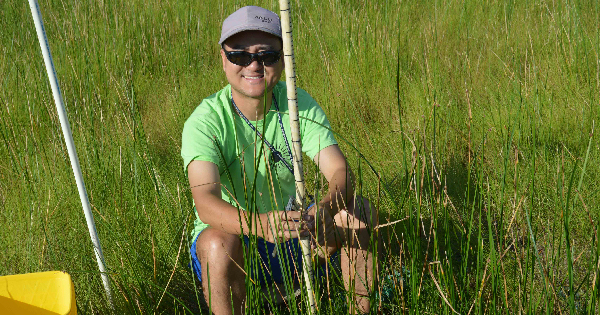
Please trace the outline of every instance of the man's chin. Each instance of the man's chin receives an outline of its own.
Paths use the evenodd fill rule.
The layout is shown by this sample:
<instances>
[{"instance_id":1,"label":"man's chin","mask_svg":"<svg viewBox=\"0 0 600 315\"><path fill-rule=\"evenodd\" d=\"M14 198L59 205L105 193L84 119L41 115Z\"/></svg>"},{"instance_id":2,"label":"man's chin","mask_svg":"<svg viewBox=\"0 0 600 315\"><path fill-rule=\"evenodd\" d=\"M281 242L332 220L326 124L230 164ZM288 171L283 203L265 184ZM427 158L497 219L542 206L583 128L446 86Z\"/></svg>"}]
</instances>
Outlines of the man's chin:
<instances>
[{"instance_id":1,"label":"man's chin","mask_svg":"<svg viewBox=\"0 0 600 315\"><path fill-rule=\"evenodd\" d=\"M251 98L258 99L259 99L263 98L266 93L269 93L263 88L261 89L257 89L247 90L245 94L247 96Z\"/></svg>"},{"instance_id":2,"label":"man's chin","mask_svg":"<svg viewBox=\"0 0 600 315\"><path fill-rule=\"evenodd\" d=\"M265 87L255 87L253 88L246 88L239 90L236 89L236 91L246 97L254 99L262 99L264 96L272 91L272 89L265 89Z\"/></svg>"}]
</instances>

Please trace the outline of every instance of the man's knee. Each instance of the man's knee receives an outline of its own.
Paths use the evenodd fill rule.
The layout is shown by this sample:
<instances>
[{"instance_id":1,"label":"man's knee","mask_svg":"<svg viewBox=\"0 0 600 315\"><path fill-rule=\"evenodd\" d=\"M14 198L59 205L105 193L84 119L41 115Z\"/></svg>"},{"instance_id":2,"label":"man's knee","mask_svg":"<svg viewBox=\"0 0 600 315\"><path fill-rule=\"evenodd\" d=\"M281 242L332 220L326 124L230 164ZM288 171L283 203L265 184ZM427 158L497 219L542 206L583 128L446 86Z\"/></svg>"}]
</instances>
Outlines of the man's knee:
<instances>
[{"instance_id":1,"label":"man's knee","mask_svg":"<svg viewBox=\"0 0 600 315\"><path fill-rule=\"evenodd\" d=\"M378 225L378 217L376 209L374 209L368 199L358 195L355 200L348 205L347 209L340 210L340 212L336 215L334 219L338 227L357 230L360 229L372 230Z\"/></svg>"},{"instance_id":2,"label":"man's knee","mask_svg":"<svg viewBox=\"0 0 600 315\"><path fill-rule=\"evenodd\" d=\"M356 205L357 209L355 210L356 214L359 218L359 219L367 224L368 228L373 229L379 224L378 215L377 211L371 204L368 199L361 196L356 197Z\"/></svg>"},{"instance_id":3,"label":"man's knee","mask_svg":"<svg viewBox=\"0 0 600 315\"><path fill-rule=\"evenodd\" d=\"M374 234L378 222L378 218L376 210L367 199L357 195L357 198L345 209L340 211L334 218L337 230L336 235L341 238L342 242L340 245L343 247L356 247L362 249L367 249L371 247L370 244L374 236Z\"/></svg>"},{"instance_id":4,"label":"man's knee","mask_svg":"<svg viewBox=\"0 0 600 315\"><path fill-rule=\"evenodd\" d=\"M230 234L225 232L210 228L208 228L200 234L196 243L196 252L201 261L209 260L212 258L223 260L224 258L236 260L242 256L241 249L242 248L239 236ZM222 262L226 264L226 261Z\"/></svg>"}]
</instances>

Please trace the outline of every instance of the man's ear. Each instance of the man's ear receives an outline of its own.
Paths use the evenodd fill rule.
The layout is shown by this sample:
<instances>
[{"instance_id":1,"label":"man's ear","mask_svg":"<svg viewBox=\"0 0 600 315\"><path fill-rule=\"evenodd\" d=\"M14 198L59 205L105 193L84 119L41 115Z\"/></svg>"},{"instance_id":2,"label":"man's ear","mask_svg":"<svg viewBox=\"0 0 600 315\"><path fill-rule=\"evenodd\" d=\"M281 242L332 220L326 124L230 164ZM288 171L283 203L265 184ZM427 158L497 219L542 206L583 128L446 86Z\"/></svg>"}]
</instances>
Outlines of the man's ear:
<instances>
[{"instance_id":1,"label":"man's ear","mask_svg":"<svg viewBox=\"0 0 600 315\"><path fill-rule=\"evenodd\" d=\"M227 60L228 61L226 56L225 53L224 49L222 48L220 51L220 52L222 59L222 64L223 70L225 70L226 64Z\"/></svg>"},{"instance_id":2,"label":"man's ear","mask_svg":"<svg viewBox=\"0 0 600 315\"><path fill-rule=\"evenodd\" d=\"M285 57L284 57L285 55L283 49L283 40L282 38L278 39L280 40L280 44L281 50L280 50L282 55L281 57L283 69L285 69Z\"/></svg>"}]
</instances>

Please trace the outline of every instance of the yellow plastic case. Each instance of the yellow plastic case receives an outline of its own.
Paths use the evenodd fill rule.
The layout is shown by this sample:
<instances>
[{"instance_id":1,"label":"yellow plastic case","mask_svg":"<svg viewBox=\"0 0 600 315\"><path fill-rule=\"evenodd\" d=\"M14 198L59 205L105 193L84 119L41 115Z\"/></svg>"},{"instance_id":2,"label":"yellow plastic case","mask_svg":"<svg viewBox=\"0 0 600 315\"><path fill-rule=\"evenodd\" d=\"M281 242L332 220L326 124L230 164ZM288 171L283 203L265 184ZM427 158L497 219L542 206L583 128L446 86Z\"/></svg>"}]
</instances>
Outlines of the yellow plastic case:
<instances>
[{"instance_id":1,"label":"yellow plastic case","mask_svg":"<svg viewBox=\"0 0 600 315\"><path fill-rule=\"evenodd\" d=\"M37 315L64 314L77 315L74 287L73 283L69 274L58 271L45 272L4 276L0 277L0 314L28 314Z\"/></svg>"}]
</instances>

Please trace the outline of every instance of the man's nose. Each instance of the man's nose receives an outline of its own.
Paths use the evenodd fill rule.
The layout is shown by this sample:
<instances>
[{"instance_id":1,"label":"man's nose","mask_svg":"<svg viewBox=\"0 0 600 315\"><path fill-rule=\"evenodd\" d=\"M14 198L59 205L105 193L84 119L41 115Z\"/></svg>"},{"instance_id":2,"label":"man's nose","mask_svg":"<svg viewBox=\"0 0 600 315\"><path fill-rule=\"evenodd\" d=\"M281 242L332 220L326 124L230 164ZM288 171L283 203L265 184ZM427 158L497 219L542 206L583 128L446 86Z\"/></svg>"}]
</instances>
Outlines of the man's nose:
<instances>
[{"instance_id":1,"label":"man's nose","mask_svg":"<svg viewBox=\"0 0 600 315\"><path fill-rule=\"evenodd\" d=\"M264 67L263 63L258 61L259 60L253 60L246 68L250 69L251 70L259 70L263 68Z\"/></svg>"}]
</instances>

